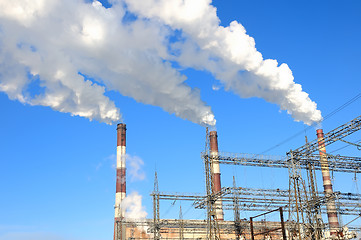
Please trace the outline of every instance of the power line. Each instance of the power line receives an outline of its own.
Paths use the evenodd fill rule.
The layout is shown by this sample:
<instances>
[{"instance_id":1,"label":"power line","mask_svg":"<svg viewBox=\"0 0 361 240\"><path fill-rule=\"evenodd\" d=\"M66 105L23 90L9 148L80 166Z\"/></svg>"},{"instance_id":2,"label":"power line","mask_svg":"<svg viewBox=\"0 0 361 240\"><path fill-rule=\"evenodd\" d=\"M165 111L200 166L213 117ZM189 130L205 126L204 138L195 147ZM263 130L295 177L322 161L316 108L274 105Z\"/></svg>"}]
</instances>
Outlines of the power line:
<instances>
[{"instance_id":1,"label":"power line","mask_svg":"<svg viewBox=\"0 0 361 240\"><path fill-rule=\"evenodd\" d=\"M301 134L305 131L307 131L307 130L317 124L314 124L310 126L306 128L306 129L299 132L298 132L290 137L277 144L270 148L260 153L263 154L264 154L276 148L293 139Z\"/></svg>"},{"instance_id":2,"label":"power line","mask_svg":"<svg viewBox=\"0 0 361 240\"><path fill-rule=\"evenodd\" d=\"M336 109L325 117L322 121L323 121L329 118L335 114L351 104L360 98L361 98L361 93L358 94L354 97Z\"/></svg>"},{"instance_id":3,"label":"power line","mask_svg":"<svg viewBox=\"0 0 361 240\"><path fill-rule=\"evenodd\" d=\"M343 149L350 146L349 144L348 144L344 146L335 150L334 150L329 153L333 153ZM354 142L352 142L356 144L361 142L361 138L360 140Z\"/></svg>"},{"instance_id":4,"label":"power line","mask_svg":"<svg viewBox=\"0 0 361 240\"><path fill-rule=\"evenodd\" d=\"M305 131L305 132L311 128L312 128L320 123L317 122L316 124L316 122L314 123L303 130L298 132L290 137L271 147L260 153L263 154L264 154L286 143L291 140L300 135ZM354 97L339 107L332 111L332 112L325 116L321 122L323 122L331 117L354 102L361 98L361 92Z\"/></svg>"}]
</instances>

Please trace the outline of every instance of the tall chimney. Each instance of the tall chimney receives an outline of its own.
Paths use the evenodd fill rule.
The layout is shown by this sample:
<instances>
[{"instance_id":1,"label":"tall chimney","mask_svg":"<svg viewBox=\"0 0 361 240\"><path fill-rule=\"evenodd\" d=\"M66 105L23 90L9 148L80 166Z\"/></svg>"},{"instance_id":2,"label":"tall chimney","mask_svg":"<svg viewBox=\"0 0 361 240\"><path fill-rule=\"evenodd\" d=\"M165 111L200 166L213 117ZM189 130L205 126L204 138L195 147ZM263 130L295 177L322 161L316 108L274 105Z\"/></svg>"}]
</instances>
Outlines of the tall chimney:
<instances>
[{"instance_id":1,"label":"tall chimney","mask_svg":"<svg viewBox=\"0 0 361 240\"><path fill-rule=\"evenodd\" d=\"M122 208L121 204L123 200L126 196L126 158L125 160L126 154L126 124L121 123L117 125L117 148L116 171L116 187L115 210L115 220L114 239L116 240L125 239L125 230L123 226L119 223L124 217L125 213L125 209Z\"/></svg>"},{"instance_id":2,"label":"tall chimney","mask_svg":"<svg viewBox=\"0 0 361 240\"><path fill-rule=\"evenodd\" d=\"M210 152L212 163L211 165L212 179L213 184L212 191L214 193L220 192L221 188L220 171L219 162L217 158L218 156L218 145L217 132L215 131L211 131L210 134ZM224 220L224 218L222 206L222 201L223 200L219 199L215 202L214 206L217 220Z\"/></svg>"},{"instance_id":3,"label":"tall chimney","mask_svg":"<svg viewBox=\"0 0 361 240\"><path fill-rule=\"evenodd\" d=\"M322 129L318 129L317 131L316 129L319 148L320 160L323 182L324 192L326 197L331 196L332 196L333 192L332 182L331 181L328 160L326 154L326 150L325 146L323 130ZM331 198L326 203L327 212L328 220L330 228L330 232L331 238L337 238L338 236L337 237L339 230L339 225L336 207L335 200Z\"/></svg>"}]
</instances>

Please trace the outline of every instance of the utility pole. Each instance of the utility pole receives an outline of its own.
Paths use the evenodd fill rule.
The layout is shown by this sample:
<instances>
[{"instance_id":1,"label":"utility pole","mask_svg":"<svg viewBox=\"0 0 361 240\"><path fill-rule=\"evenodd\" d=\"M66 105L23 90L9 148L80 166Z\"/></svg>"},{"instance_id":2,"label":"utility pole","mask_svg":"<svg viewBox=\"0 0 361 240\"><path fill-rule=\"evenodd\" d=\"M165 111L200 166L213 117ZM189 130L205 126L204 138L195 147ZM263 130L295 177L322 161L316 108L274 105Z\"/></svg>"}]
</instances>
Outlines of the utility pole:
<instances>
[{"instance_id":1,"label":"utility pole","mask_svg":"<svg viewBox=\"0 0 361 240\"><path fill-rule=\"evenodd\" d=\"M233 175L233 198L234 216L234 223L236 240L240 240L240 237L242 233L242 229L241 227L240 220L239 203L237 193L235 190L237 188L235 178Z\"/></svg>"},{"instance_id":2,"label":"utility pole","mask_svg":"<svg viewBox=\"0 0 361 240\"><path fill-rule=\"evenodd\" d=\"M154 184L153 199L153 229L154 240L159 240L160 238L160 225L159 206L159 190L158 181L157 172L155 172Z\"/></svg>"},{"instance_id":3,"label":"utility pole","mask_svg":"<svg viewBox=\"0 0 361 240\"><path fill-rule=\"evenodd\" d=\"M180 205L179 220L179 238L180 240L184 240L184 224L183 219L182 208Z\"/></svg>"}]
</instances>

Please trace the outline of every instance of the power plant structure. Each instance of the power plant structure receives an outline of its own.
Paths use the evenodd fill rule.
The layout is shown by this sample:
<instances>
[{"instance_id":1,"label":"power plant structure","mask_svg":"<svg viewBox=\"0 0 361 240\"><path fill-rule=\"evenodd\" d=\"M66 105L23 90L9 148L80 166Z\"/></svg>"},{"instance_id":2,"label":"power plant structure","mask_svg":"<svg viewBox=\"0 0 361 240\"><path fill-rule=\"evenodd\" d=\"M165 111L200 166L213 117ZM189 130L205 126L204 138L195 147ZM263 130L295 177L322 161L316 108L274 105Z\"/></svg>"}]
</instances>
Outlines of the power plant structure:
<instances>
[{"instance_id":1,"label":"power plant structure","mask_svg":"<svg viewBox=\"0 0 361 240\"><path fill-rule=\"evenodd\" d=\"M115 208L114 235L114 239L126 239L126 231L125 226L122 222L125 216L125 210L122 204L123 201L126 196L126 124L117 124L117 144L116 167L116 187Z\"/></svg>"},{"instance_id":2,"label":"power plant structure","mask_svg":"<svg viewBox=\"0 0 361 240\"><path fill-rule=\"evenodd\" d=\"M126 124L117 124L117 172L115 210L114 240L137 239L204 239L208 240L219 239L253 240L258 239L322 240L331 239L354 239L361 230L361 226L354 226L350 224L361 217L361 194L335 191L333 189L331 173L336 172L356 174L361 172L361 157L356 157L327 154L326 147L338 141L343 142L361 149L361 145L343 139L361 129L361 115L325 134L321 128L316 131L317 138L309 143L306 137L305 145L290 151L284 156L270 156L255 154L226 153L218 151L218 135L216 131L206 131L206 149L202 154L204 166L205 188L205 194L189 194L167 193L159 191L157 171L155 174L154 189L151 195L153 199L153 219L130 220L125 217L125 210L121 203L126 196L125 146L126 132ZM233 176L233 186L221 186L220 164L229 165L288 169L289 189L265 189L237 187ZM159 212L161 201L190 201L195 209L204 209L207 218L203 220L189 219L183 219L182 209L180 208L179 219L161 219ZM316 176L320 170L322 175L323 191L318 190ZM224 210L232 210L234 219L230 221L224 221ZM241 211L255 214L248 219L240 219ZM341 216L348 216L353 219L344 225L341 221ZM264 216L273 214L269 221L265 221Z\"/></svg>"}]
</instances>

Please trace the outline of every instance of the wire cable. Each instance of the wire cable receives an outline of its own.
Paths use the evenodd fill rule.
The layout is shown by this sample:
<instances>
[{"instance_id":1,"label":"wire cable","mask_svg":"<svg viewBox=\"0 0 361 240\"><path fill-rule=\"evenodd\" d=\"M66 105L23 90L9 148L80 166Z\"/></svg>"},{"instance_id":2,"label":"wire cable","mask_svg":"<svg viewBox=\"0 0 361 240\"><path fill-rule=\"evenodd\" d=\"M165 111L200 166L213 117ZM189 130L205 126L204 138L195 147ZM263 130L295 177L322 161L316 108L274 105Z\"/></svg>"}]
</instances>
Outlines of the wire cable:
<instances>
[{"instance_id":1,"label":"wire cable","mask_svg":"<svg viewBox=\"0 0 361 240\"><path fill-rule=\"evenodd\" d=\"M183 213L183 218L192 208L193 210L193 205L190 205L188 209Z\"/></svg>"},{"instance_id":2,"label":"wire cable","mask_svg":"<svg viewBox=\"0 0 361 240\"><path fill-rule=\"evenodd\" d=\"M168 214L173 207L174 207L175 203L177 200L176 200L172 203L171 204L167 210L162 214L164 217Z\"/></svg>"},{"instance_id":3,"label":"wire cable","mask_svg":"<svg viewBox=\"0 0 361 240\"><path fill-rule=\"evenodd\" d=\"M336 109L327 115L322 121L323 121L329 118L343 109L359 99L360 97L361 99L361 93L358 94L354 97Z\"/></svg>"},{"instance_id":4,"label":"wire cable","mask_svg":"<svg viewBox=\"0 0 361 240\"><path fill-rule=\"evenodd\" d=\"M342 147L337 149L330 152L328 153L333 153L343 149L347 147L352 146L348 144ZM354 141L355 144L361 143L361 139L359 141L358 139L355 143Z\"/></svg>"},{"instance_id":5,"label":"wire cable","mask_svg":"<svg viewBox=\"0 0 361 240\"><path fill-rule=\"evenodd\" d=\"M260 153L262 154L266 153L286 143L303 133L310 129L319 124L318 122L316 123L314 123L303 130L298 132L290 137L271 147ZM325 116L321 122L323 122L331 117L348 106L356 101L360 98L361 98L361 92L354 97L339 107L332 111L332 112Z\"/></svg>"}]
</instances>

